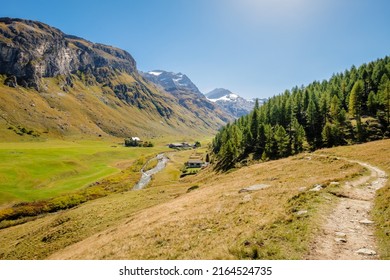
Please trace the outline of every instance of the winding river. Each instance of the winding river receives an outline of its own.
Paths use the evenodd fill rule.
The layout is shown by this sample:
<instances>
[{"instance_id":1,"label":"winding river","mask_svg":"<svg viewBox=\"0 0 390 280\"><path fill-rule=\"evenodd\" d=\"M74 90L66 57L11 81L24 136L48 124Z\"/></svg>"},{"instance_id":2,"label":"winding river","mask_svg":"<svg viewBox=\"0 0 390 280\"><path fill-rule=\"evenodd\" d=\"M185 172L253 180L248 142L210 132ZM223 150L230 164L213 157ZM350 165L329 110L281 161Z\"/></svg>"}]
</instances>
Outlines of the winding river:
<instances>
[{"instance_id":1,"label":"winding river","mask_svg":"<svg viewBox=\"0 0 390 280\"><path fill-rule=\"evenodd\" d=\"M144 188L151 180L152 175L153 175L159 172L165 168L166 164L169 160L164 154L158 154L155 158L150 159L144 166L141 170L142 175L140 180L135 185L132 190L140 190ZM156 158L158 161L157 165L153 168L145 172L144 169L147 165L149 161L154 159Z\"/></svg>"}]
</instances>

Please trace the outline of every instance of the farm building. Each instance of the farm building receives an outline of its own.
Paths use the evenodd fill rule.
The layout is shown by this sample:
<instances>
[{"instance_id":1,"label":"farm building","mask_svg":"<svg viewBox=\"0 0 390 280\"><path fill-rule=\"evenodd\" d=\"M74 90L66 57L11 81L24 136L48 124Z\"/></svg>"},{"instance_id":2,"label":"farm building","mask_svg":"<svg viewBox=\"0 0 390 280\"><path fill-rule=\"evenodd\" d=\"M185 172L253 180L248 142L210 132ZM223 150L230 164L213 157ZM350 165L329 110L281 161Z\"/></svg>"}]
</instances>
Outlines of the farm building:
<instances>
[{"instance_id":1,"label":"farm building","mask_svg":"<svg viewBox=\"0 0 390 280\"><path fill-rule=\"evenodd\" d=\"M205 163L201 160L197 159L189 159L187 163L186 162L187 167L192 168L201 168L204 164Z\"/></svg>"},{"instance_id":2,"label":"farm building","mask_svg":"<svg viewBox=\"0 0 390 280\"><path fill-rule=\"evenodd\" d=\"M185 142L181 143L173 143L169 144L169 148L187 148L192 147L189 143Z\"/></svg>"}]
</instances>

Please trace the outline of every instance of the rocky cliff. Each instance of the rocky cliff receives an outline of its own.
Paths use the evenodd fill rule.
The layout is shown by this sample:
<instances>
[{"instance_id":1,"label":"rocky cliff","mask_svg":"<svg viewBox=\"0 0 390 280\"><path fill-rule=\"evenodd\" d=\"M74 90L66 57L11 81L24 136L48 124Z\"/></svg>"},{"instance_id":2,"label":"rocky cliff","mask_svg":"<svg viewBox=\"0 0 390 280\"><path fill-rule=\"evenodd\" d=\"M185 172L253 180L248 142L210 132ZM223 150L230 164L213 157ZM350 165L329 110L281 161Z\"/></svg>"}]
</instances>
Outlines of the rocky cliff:
<instances>
[{"instance_id":1,"label":"rocky cliff","mask_svg":"<svg viewBox=\"0 0 390 280\"><path fill-rule=\"evenodd\" d=\"M117 69L131 73L136 70L136 65L135 61L130 54L123 50L101 44L95 44L84 39L73 36L67 35L55 28L49 26L43 23L28 20L5 18L0 18L0 74L6 74L8 77L6 83L11 86L21 85L25 87L33 87L37 89L41 88L40 78L45 77L54 77L60 75L67 75L81 71L86 73L90 73L103 81L110 69Z\"/></svg>"}]
</instances>

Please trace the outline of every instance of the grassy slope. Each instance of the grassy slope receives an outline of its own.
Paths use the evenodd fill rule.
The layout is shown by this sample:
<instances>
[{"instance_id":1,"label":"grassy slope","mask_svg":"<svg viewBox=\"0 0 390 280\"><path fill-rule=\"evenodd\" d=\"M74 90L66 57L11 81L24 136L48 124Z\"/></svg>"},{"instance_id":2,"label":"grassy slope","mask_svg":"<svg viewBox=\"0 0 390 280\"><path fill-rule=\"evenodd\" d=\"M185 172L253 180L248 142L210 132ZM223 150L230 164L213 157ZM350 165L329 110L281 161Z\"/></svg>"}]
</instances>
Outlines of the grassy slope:
<instances>
[{"instance_id":1,"label":"grassy slope","mask_svg":"<svg viewBox=\"0 0 390 280\"><path fill-rule=\"evenodd\" d=\"M129 102L135 102L130 104L118 98L112 90L95 82L91 85L74 75L73 80L74 86L67 91L63 91L61 87L64 83L64 78L60 76L55 78L46 78L42 80L46 85L44 92L38 92L34 90L20 87L12 88L3 85L5 76L0 74L0 141L19 141L37 139L27 134L17 135L18 126L39 135L38 139L57 138L64 137L78 139L112 135L134 136L135 135L150 139L170 135L178 136L183 135L193 136L210 135L223 123L213 116L203 115L199 118L192 112L180 106L175 98L166 93L159 91L154 87L144 81L136 74L131 75L117 72L112 79L113 85L121 84L135 88L133 93L128 93ZM173 113L168 117L162 117L156 108L169 108ZM207 127L200 118L205 117L213 127Z\"/></svg>"},{"instance_id":2,"label":"grassy slope","mask_svg":"<svg viewBox=\"0 0 390 280\"><path fill-rule=\"evenodd\" d=\"M180 169L190 154L190 151L171 154L171 160L167 168L158 175L147 190L114 195L85 203L77 208L41 218L35 221L9 228L0 231L0 253L2 258L45 258L70 244L83 240L74 247L70 247L58 255L59 258L147 258L159 259L193 258L197 259L212 258L228 259L233 258L301 258L305 253L311 236L315 231L317 205L329 196L326 192L314 193L301 192L300 187L310 188L313 184L343 179L363 172L359 166L331 159L308 159L303 155L287 159L247 167L225 174L215 174L210 170L204 171L197 175L179 179ZM242 188L258 183L271 184L270 188L249 194L237 192ZM297 210L309 210L308 215L301 217L296 215ZM188 188L198 184L198 189L187 193Z\"/></svg>"},{"instance_id":3,"label":"grassy slope","mask_svg":"<svg viewBox=\"0 0 390 280\"><path fill-rule=\"evenodd\" d=\"M76 208L51 215L20 225L0 230L0 259L37 259L46 258L56 252L51 258L142 259L235 259L239 258L300 259L304 258L323 216L337 200L329 191L332 187L328 187L320 192L301 191L303 187L307 189L318 183L326 185L332 181L343 181L367 172L359 166L336 159L331 155L335 154L367 161L389 171L387 156L390 146L390 139L366 144L319 151L330 154L329 158L322 158L309 155L301 155L281 160L245 167L226 174L215 174L210 170L206 170L197 175L179 179L180 169L191 153L187 151L171 154L171 160L167 168L161 173L157 175L148 189L142 191L117 194L86 203ZM375 216L380 225L378 232L384 232L388 223L388 198L389 190L388 186L381 191L376 202L376 209L382 214ZM259 183L270 184L270 188L251 193L238 193L241 188ZM382 254L389 248L389 237L382 233L380 245ZM190 187L198 184L198 189L187 192ZM307 210L307 214L297 215L299 210Z\"/></svg>"},{"instance_id":4,"label":"grassy slope","mask_svg":"<svg viewBox=\"0 0 390 280\"><path fill-rule=\"evenodd\" d=\"M102 198L88 202L73 209L42 217L34 221L23 224L6 229L0 230L0 259L41 259L69 245L82 240L96 233L116 225L125 219L133 215L139 211L164 202L169 201L185 193L186 189L179 185L170 185L170 187L162 186L149 188L142 191L132 191L115 194ZM180 170L184 162L188 157L191 151L186 151L179 154L170 154L171 160L168 165L163 176L159 178L166 184L176 181L179 178ZM132 177L129 181L134 184Z\"/></svg>"},{"instance_id":5,"label":"grassy slope","mask_svg":"<svg viewBox=\"0 0 390 280\"><path fill-rule=\"evenodd\" d=\"M0 205L7 203L45 199L82 188L89 184L129 166L136 159L142 156L146 157L168 149L164 145L151 148L126 148L116 141L81 141L75 142L54 140L44 142L0 143Z\"/></svg>"}]
</instances>

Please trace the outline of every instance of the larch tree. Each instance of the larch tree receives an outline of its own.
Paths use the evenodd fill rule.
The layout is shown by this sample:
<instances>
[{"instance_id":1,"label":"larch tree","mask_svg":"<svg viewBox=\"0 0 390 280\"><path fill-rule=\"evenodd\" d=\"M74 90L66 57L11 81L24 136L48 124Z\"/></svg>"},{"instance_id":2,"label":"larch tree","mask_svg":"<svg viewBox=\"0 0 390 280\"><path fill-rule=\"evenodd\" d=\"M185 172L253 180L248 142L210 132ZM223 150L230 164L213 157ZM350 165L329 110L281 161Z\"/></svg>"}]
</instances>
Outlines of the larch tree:
<instances>
[{"instance_id":1,"label":"larch tree","mask_svg":"<svg viewBox=\"0 0 390 280\"><path fill-rule=\"evenodd\" d=\"M357 80L359 81L356 81L351 91L349 98L349 112L352 117L355 118L357 126L357 137L358 141L362 141L363 139L363 130L361 120L362 100L364 88L363 82L361 80Z\"/></svg>"}]
</instances>

